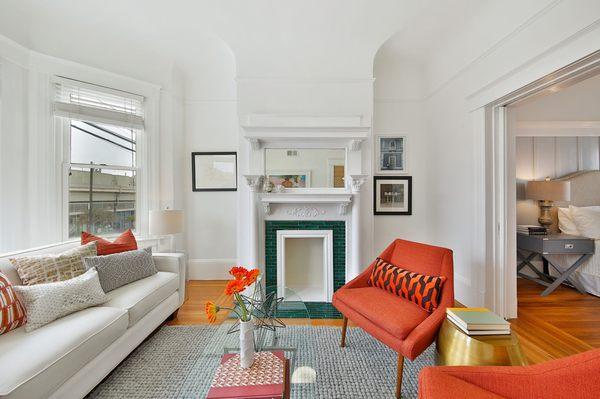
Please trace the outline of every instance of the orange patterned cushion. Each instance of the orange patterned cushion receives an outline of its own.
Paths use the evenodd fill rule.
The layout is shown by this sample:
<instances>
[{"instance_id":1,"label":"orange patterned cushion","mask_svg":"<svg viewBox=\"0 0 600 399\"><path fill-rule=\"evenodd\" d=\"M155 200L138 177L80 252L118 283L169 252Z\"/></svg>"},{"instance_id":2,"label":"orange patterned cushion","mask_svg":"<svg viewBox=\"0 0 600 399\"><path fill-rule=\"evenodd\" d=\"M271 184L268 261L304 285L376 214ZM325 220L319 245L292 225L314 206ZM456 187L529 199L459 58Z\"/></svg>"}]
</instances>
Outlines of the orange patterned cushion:
<instances>
[{"instance_id":1,"label":"orange patterned cushion","mask_svg":"<svg viewBox=\"0 0 600 399\"><path fill-rule=\"evenodd\" d=\"M112 242L87 232L82 232L81 239L81 244L83 245L96 240L97 250L97 256L106 255L134 250L138 249L137 243L135 237L130 229L123 233Z\"/></svg>"},{"instance_id":2,"label":"orange patterned cushion","mask_svg":"<svg viewBox=\"0 0 600 399\"><path fill-rule=\"evenodd\" d=\"M429 276L409 271L396 266L387 262L381 258L377 258L368 283L372 286L380 288L411 301L430 312L434 310L438 307L442 286L446 278L443 276Z\"/></svg>"},{"instance_id":3,"label":"orange patterned cushion","mask_svg":"<svg viewBox=\"0 0 600 399\"><path fill-rule=\"evenodd\" d=\"M14 329L18 328L26 323L26 316L25 311L18 298L11 284L4 274L0 273L0 335Z\"/></svg>"}]
</instances>

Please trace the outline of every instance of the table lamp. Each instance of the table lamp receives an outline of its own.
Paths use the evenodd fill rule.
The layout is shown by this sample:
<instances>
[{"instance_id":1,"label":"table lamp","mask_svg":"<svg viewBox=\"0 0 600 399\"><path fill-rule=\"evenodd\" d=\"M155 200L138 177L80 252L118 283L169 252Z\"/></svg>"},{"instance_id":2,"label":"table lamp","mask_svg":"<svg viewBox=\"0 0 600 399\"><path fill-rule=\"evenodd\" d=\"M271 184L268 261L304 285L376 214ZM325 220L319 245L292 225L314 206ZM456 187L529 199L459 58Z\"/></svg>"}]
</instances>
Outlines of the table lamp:
<instances>
[{"instance_id":1,"label":"table lamp","mask_svg":"<svg viewBox=\"0 0 600 399\"><path fill-rule=\"evenodd\" d=\"M541 211L538 221L544 227L549 228L553 221L551 217L550 211L553 206L553 201L570 201L570 182L566 181L552 181L549 177L542 181L528 181L526 189L526 197L529 199L538 200Z\"/></svg>"},{"instance_id":2,"label":"table lamp","mask_svg":"<svg viewBox=\"0 0 600 399\"><path fill-rule=\"evenodd\" d=\"M174 235L183 232L183 211L166 209L167 210L156 210L150 211L149 218L149 230L151 235L156 236L164 236L168 235L171 237L170 250L174 251Z\"/></svg>"}]
</instances>

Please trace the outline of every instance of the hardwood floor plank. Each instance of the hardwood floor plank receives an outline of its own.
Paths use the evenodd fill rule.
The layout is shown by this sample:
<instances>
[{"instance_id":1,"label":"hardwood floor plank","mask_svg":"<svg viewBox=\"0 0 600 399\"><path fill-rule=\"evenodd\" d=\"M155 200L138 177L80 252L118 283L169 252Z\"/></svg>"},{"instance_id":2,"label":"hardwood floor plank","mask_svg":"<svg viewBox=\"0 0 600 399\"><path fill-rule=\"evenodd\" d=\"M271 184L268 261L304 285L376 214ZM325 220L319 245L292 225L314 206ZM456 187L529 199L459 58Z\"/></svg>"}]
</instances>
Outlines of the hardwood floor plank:
<instances>
[{"instance_id":1,"label":"hardwood floor plank","mask_svg":"<svg viewBox=\"0 0 600 399\"><path fill-rule=\"evenodd\" d=\"M524 279L518 279L518 297L519 307L518 318L510 320L512 329L518 336L525 356L530 364L538 363L582 352L600 346L600 299L591 295L583 295L572 289L565 287L560 287L548 297L540 297L543 287ZM221 306L232 307L232 299L223 293L227 281L215 280L188 281L186 300L180 309L176 318L167 324L172 325L191 325L208 323L204 310L204 303L210 300ZM285 319L286 324L295 325L333 326L342 327L342 319ZM218 314L217 323L222 323L228 316L229 312L223 311ZM457 302L456 306L463 306ZM349 325L354 325L350 320Z\"/></svg>"}]
</instances>

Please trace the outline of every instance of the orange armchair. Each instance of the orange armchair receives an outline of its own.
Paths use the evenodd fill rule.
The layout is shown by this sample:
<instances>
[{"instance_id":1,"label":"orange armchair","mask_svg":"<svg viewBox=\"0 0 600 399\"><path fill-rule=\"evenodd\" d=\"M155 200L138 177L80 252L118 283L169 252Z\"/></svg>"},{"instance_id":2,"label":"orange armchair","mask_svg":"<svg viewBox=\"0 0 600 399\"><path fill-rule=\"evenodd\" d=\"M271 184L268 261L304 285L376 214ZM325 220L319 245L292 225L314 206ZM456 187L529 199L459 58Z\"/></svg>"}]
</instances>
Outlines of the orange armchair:
<instances>
[{"instance_id":1,"label":"orange armchair","mask_svg":"<svg viewBox=\"0 0 600 399\"><path fill-rule=\"evenodd\" d=\"M532 366L483 366L479 367L463 366L429 367L423 369L419 376L419 399L427 399L479 398L486 399L526 399L533 398L556 399L568 398L589 399L598 397L600 390L600 349L596 349L584 353Z\"/></svg>"},{"instance_id":2,"label":"orange armchair","mask_svg":"<svg viewBox=\"0 0 600 399\"><path fill-rule=\"evenodd\" d=\"M381 259L407 270L423 274L446 277L442 290L439 307L431 314L412 302L381 289L367 285L374 263L358 276L336 291L333 297L333 304L344 316L342 331L341 346L345 347L347 323L349 319L371 335L398 353L396 397L400 398L404 357L414 360L420 354L433 342L444 319L446 308L454 305L453 274L453 254L449 249L397 239L380 254Z\"/></svg>"}]
</instances>

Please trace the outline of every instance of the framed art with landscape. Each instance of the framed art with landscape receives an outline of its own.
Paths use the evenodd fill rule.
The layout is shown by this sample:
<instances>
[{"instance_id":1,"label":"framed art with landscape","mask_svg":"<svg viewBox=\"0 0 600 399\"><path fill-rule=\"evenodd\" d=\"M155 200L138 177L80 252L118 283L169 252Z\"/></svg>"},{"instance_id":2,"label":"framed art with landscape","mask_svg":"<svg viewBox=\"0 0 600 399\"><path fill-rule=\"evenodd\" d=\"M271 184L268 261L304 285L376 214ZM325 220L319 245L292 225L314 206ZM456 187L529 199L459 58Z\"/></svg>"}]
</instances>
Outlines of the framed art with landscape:
<instances>
[{"instance_id":1,"label":"framed art with landscape","mask_svg":"<svg viewBox=\"0 0 600 399\"><path fill-rule=\"evenodd\" d=\"M195 192L210 191L237 191L237 152L192 152L192 189Z\"/></svg>"}]
</instances>

